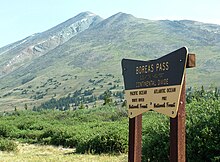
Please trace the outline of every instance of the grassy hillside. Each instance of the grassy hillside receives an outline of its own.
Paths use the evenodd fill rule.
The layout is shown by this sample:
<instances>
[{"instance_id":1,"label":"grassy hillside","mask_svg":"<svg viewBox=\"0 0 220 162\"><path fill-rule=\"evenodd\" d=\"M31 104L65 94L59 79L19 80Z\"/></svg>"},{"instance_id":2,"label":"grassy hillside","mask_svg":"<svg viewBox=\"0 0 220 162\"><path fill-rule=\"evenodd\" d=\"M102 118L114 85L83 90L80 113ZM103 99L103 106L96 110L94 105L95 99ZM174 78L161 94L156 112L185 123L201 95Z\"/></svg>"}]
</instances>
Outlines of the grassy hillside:
<instances>
[{"instance_id":1,"label":"grassy hillside","mask_svg":"<svg viewBox=\"0 0 220 162\"><path fill-rule=\"evenodd\" d=\"M196 53L196 68L187 70L187 87L200 87L203 85L206 87L215 86L220 87L219 81L220 79L220 53L220 25L205 24L192 21L155 21L135 18L131 15L122 13L118 13L78 34L63 44L50 51L44 55L24 64L14 71L0 79L0 88L1 92L0 97L0 111L11 110L15 107L22 109L25 103L31 108L49 100L53 97L58 99L71 93L77 90L96 89L93 94L98 96L110 88L115 85L116 87L115 91L122 91L123 87L121 71L121 59L124 58L148 60L156 59L177 49L183 46L187 46L192 53ZM92 84L88 80L101 80L99 84ZM115 77L106 77L109 74ZM115 82L117 79L119 82Z\"/></svg>"}]
</instances>

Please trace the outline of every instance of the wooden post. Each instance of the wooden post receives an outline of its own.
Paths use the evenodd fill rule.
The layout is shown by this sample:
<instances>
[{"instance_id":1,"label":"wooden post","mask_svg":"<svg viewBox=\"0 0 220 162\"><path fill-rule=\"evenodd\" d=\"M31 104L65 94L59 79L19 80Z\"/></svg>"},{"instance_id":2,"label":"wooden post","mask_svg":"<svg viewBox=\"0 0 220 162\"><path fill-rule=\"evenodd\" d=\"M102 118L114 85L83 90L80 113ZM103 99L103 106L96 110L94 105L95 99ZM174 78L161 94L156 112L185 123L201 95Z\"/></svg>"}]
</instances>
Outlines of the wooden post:
<instances>
[{"instance_id":1,"label":"wooden post","mask_svg":"<svg viewBox=\"0 0 220 162\"><path fill-rule=\"evenodd\" d=\"M170 162L185 162L186 160L186 147L185 143L186 135L185 129L186 115L185 107L186 103L186 88L185 90L186 84L186 75L184 75L184 79L181 92L179 107L177 115L175 118L170 118ZM195 67L195 54L189 54L187 60L187 66L185 67L190 68Z\"/></svg>"},{"instance_id":2,"label":"wooden post","mask_svg":"<svg viewBox=\"0 0 220 162\"><path fill-rule=\"evenodd\" d=\"M182 87L181 93L179 106L177 116L174 118L170 118L170 162L185 162L185 122L186 118L185 105L185 75L184 77L184 81Z\"/></svg>"},{"instance_id":3,"label":"wooden post","mask_svg":"<svg viewBox=\"0 0 220 162\"><path fill-rule=\"evenodd\" d=\"M139 115L133 118L129 118L129 149L128 158L128 162L141 162L142 150L142 114Z\"/></svg>"}]
</instances>

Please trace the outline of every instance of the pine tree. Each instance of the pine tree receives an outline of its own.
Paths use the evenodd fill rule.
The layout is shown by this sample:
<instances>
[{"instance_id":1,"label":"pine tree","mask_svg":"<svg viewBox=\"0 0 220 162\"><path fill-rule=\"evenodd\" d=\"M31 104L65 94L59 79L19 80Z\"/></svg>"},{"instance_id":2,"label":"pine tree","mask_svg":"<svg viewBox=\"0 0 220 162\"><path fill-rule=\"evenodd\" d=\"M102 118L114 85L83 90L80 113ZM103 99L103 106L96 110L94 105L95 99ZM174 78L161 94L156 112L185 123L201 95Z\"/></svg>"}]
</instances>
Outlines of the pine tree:
<instances>
[{"instance_id":1,"label":"pine tree","mask_svg":"<svg viewBox=\"0 0 220 162\"><path fill-rule=\"evenodd\" d=\"M35 106L34 105L32 110L34 111L37 111L37 107Z\"/></svg>"},{"instance_id":2,"label":"pine tree","mask_svg":"<svg viewBox=\"0 0 220 162\"><path fill-rule=\"evenodd\" d=\"M126 100L124 100L122 104L122 107L126 107Z\"/></svg>"},{"instance_id":3,"label":"pine tree","mask_svg":"<svg viewBox=\"0 0 220 162\"><path fill-rule=\"evenodd\" d=\"M85 109L85 107L83 103L81 102L80 101L79 109Z\"/></svg>"},{"instance_id":4,"label":"pine tree","mask_svg":"<svg viewBox=\"0 0 220 162\"><path fill-rule=\"evenodd\" d=\"M27 107L28 109L26 102L24 106L25 110L27 110Z\"/></svg>"},{"instance_id":5,"label":"pine tree","mask_svg":"<svg viewBox=\"0 0 220 162\"><path fill-rule=\"evenodd\" d=\"M104 92L104 101L103 105L108 105L112 104L111 94L112 93L108 90Z\"/></svg>"}]
</instances>

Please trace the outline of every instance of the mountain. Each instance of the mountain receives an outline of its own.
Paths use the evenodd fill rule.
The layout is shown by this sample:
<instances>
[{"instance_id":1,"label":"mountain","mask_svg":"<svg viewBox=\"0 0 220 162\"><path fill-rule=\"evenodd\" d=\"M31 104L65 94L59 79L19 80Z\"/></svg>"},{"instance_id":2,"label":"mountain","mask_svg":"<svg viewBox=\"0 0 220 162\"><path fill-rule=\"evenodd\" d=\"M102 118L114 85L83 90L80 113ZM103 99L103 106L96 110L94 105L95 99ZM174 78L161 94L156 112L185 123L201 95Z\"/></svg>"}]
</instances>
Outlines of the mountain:
<instances>
[{"instance_id":1,"label":"mountain","mask_svg":"<svg viewBox=\"0 0 220 162\"><path fill-rule=\"evenodd\" d=\"M50 29L42 33L40 33L34 34L22 40L9 45L0 49L0 55L6 57L1 57L0 62L1 68L0 73L0 77L2 77L22 66L28 62L28 61L32 61L34 59L43 55L66 42L71 38L92 26L102 21L102 18L90 12L84 12Z\"/></svg>"},{"instance_id":2,"label":"mountain","mask_svg":"<svg viewBox=\"0 0 220 162\"><path fill-rule=\"evenodd\" d=\"M171 52L183 46L187 46L191 52L196 53L197 63L196 68L187 70L187 86L199 87L203 85L208 87L212 84L219 87L220 73L220 25L208 24L189 20L173 21L165 20L157 21L137 18L129 14L123 13L118 13L106 19L104 19L90 12L84 12L42 33L35 34L22 40L6 46L0 49L0 87L1 91L0 100L0 110L12 109L16 106L21 108L26 103L31 107L40 105L40 104L53 98L57 98L73 94L76 90L80 91L81 98L87 97L93 95L97 97L109 88L113 94L123 91L123 87L120 62L122 58L149 60L155 59Z\"/></svg>"}]
</instances>

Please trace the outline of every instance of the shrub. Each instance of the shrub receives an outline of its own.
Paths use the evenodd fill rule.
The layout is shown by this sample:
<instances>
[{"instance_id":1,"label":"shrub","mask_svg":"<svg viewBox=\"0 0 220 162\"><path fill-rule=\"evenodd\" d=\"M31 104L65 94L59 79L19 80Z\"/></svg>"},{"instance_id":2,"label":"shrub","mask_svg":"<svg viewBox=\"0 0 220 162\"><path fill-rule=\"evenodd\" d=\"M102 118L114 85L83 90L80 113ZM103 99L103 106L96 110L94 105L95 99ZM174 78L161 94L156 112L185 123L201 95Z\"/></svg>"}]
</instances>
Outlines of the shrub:
<instances>
[{"instance_id":1,"label":"shrub","mask_svg":"<svg viewBox=\"0 0 220 162\"><path fill-rule=\"evenodd\" d=\"M17 144L14 142L10 140L0 138L0 150L3 151L16 151L17 149Z\"/></svg>"},{"instance_id":2,"label":"shrub","mask_svg":"<svg viewBox=\"0 0 220 162\"><path fill-rule=\"evenodd\" d=\"M64 146L65 147L69 147L69 143L67 143L71 141L69 140L72 136L73 137L71 133L64 129L60 129L56 131L51 138L51 144L59 146L60 145Z\"/></svg>"},{"instance_id":3,"label":"shrub","mask_svg":"<svg viewBox=\"0 0 220 162\"><path fill-rule=\"evenodd\" d=\"M91 153L95 154L108 153L126 153L128 150L128 140L127 136L128 132L127 131L127 127L123 128L119 125L112 129L110 125L109 129L105 128L106 130L102 132L100 132L93 137L88 140L84 140L80 142L79 143L76 148L76 152L81 153Z\"/></svg>"},{"instance_id":4,"label":"shrub","mask_svg":"<svg viewBox=\"0 0 220 162\"><path fill-rule=\"evenodd\" d=\"M11 135L13 131L13 127L7 125L1 124L0 125L0 137L7 137L11 136Z\"/></svg>"},{"instance_id":5,"label":"shrub","mask_svg":"<svg viewBox=\"0 0 220 162\"><path fill-rule=\"evenodd\" d=\"M62 128L57 128L51 128L47 129L40 135L38 141L44 144L48 144L57 145L57 146L61 145L65 147L71 147L71 148L76 146L78 141L75 133L66 127Z\"/></svg>"},{"instance_id":6,"label":"shrub","mask_svg":"<svg viewBox=\"0 0 220 162\"><path fill-rule=\"evenodd\" d=\"M56 132L55 129L51 128L44 130L42 134L39 136L38 140L40 143L47 144L51 144L51 142L52 144L51 139L55 133Z\"/></svg>"},{"instance_id":7,"label":"shrub","mask_svg":"<svg viewBox=\"0 0 220 162\"><path fill-rule=\"evenodd\" d=\"M142 147L143 161L169 161L169 121L167 117L163 115L155 113L156 112L148 112L148 114L144 115L143 120L143 142Z\"/></svg>"},{"instance_id":8,"label":"shrub","mask_svg":"<svg viewBox=\"0 0 220 162\"><path fill-rule=\"evenodd\" d=\"M186 120L186 157L187 161L218 161L220 158L220 135L219 137L220 131L220 100L216 100L216 98L202 98L198 100L192 100L188 105L187 103L186 112L187 117ZM144 115L143 122L143 161L169 161L169 125L167 121L166 117L162 117L161 115L157 114L157 116L153 115L150 111L148 114Z\"/></svg>"},{"instance_id":9,"label":"shrub","mask_svg":"<svg viewBox=\"0 0 220 162\"><path fill-rule=\"evenodd\" d=\"M30 129L31 125L34 124L34 121L29 119L24 120L26 121L20 121L17 126L17 128L21 130L25 130Z\"/></svg>"},{"instance_id":10,"label":"shrub","mask_svg":"<svg viewBox=\"0 0 220 162\"><path fill-rule=\"evenodd\" d=\"M207 99L209 100L204 100L199 102L197 101L192 102L188 107L187 112L188 116L187 117L187 158L192 161L211 161L213 160L220 159L220 151L219 153L220 147L220 113L220 101L215 101L212 99Z\"/></svg>"}]
</instances>

